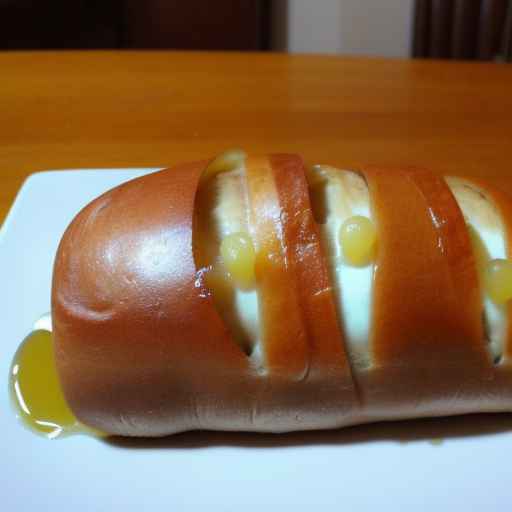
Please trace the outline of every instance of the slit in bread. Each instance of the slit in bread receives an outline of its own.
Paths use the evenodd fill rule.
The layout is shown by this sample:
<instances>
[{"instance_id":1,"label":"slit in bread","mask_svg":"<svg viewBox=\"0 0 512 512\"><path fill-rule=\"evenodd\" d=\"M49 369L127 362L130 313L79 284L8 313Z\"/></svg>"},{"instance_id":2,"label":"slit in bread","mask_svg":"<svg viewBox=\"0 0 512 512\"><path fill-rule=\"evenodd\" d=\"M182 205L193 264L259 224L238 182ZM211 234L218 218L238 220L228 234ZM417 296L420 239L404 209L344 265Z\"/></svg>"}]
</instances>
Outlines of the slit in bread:
<instances>
[{"instance_id":1,"label":"slit in bread","mask_svg":"<svg viewBox=\"0 0 512 512\"><path fill-rule=\"evenodd\" d=\"M339 169L325 165L312 167L309 174L310 194L314 214L321 227L321 238L327 260L336 300L337 314L344 329L351 361L355 369L366 368L372 365L369 343L372 289L374 266L373 262L360 266L351 265L344 259L339 235L341 227L346 220L355 215L363 216L373 220L368 190L364 177L357 172Z\"/></svg>"},{"instance_id":2,"label":"slit in bread","mask_svg":"<svg viewBox=\"0 0 512 512\"><path fill-rule=\"evenodd\" d=\"M261 357L260 340L260 330L258 298L255 286L242 288L230 278L221 256L220 251L222 240L231 235L238 233L253 234L248 212L247 193L244 158L228 161L224 168L220 167L215 173L205 172L199 184L195 202L193 235L194 256L197 268L204 271L207 286L213 291L212 295L216 308L231 332L233 337L248 356Z\"/></svg>"},{"instance_id":3,"label":"slit in bread","mask_svg":"<svg viewBox=\"0 0 512 512\"><path fill-rule=\"evenodd\" d=\"M456 177L446 177L445 179L462 211L471 234L475 239L474 243L477 247L477 252L485 251L483 255L477 255L477 263L481 268L485 263L484 259L503 259L507 257L506 252L505 226L499 210L492 200L481 188L467 180ZM483 298L483 310L484 328L488 342L488 349L493 360L497 365L502 359L507 329L507 319L506 306L497 304L492 301L482 286Z\"/></svg>"}]
</instances>

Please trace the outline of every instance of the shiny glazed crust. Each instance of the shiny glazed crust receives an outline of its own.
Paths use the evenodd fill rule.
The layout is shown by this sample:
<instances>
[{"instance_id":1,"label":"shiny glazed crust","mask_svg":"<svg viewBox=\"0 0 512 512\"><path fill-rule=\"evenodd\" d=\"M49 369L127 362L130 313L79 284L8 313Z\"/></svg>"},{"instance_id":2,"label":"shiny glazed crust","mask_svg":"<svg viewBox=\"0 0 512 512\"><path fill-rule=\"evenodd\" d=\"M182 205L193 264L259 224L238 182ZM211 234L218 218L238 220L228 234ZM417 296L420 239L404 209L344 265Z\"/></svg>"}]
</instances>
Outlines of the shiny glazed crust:
<instances>
[{"instance_id":1,"label":"shiny glazed crust","mask_svg":"<svg viewBox=\"0 0 512 512\"><path fill-rule=\"evenodd\" d=\"M63 236L55 261L52 295L52 314L57 367L67 401L79 420L106 433L137 436L160 436L193 429L239 430L276 432L338 427L367 421L512 409L512 372L507 361L495 367L485 350L481 297L474 259L460 210L443 180L425 171L363 169L377 223L379 237L370 346L373 364L367 368L352 370L345 346L342 318L336 318L333 293L312 212L301 158L291 155L248 158L246 168L250 207L255 227L257 285L262 309L264 368L258 367L239 347L222 320L194 259L193 234L195 195L206 162L186 164L130 181L99 197L78 214Z\"/></svg>"}]
</instances>

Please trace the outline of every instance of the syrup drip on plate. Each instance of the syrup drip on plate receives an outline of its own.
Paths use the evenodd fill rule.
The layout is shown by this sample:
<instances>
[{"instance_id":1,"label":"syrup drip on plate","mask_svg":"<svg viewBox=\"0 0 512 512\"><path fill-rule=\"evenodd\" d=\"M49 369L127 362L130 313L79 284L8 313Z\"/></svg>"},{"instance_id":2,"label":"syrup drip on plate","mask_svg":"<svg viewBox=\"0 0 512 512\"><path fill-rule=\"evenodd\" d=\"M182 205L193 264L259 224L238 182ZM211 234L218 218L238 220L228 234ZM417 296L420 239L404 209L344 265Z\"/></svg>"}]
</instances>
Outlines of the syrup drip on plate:
<instances>
[{"instance_id":1,"label":"syrup drip on plate","mask_svg":"<svg viewBox=\"0 0 512 512\"><path fill-rule=\"evenodd\" d=\"M68 406L63 395L57 373L54 357L50 315L48 315L35 322L34 329L25 339L19 347L13 359L9 374L9 390L16 414L25 426L36 433L52 439L72 434L82 434L101 435L82 424L77 420Z\"/></svg>"}]
</instances>

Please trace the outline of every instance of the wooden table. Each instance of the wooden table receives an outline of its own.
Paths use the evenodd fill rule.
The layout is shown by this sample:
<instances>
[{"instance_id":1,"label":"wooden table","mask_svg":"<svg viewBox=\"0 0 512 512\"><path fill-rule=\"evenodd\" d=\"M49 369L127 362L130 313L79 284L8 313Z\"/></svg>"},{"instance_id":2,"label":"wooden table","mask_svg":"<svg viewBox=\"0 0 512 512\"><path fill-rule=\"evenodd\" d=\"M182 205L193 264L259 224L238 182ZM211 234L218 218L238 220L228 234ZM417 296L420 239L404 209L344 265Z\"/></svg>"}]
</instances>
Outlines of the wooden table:
<instances>
[{"instance_id":1,"label":"wooden table","mask_svg":"<svg viewBox=\"0 0 512 512\"><path fill-rule=\"evenodd\" d=\"M512 65L455 63L266 54L143 52L15 52L0 54L0 223L4 218L25 176L40 170L71 168L165 166L184 160L207 157L232 147L241 147L251 152L285 151L302 153L308 161L354 166L359 163L418 164L440 171L486 175L507 185L512 174Z\"/></svg>"}]
</instances>

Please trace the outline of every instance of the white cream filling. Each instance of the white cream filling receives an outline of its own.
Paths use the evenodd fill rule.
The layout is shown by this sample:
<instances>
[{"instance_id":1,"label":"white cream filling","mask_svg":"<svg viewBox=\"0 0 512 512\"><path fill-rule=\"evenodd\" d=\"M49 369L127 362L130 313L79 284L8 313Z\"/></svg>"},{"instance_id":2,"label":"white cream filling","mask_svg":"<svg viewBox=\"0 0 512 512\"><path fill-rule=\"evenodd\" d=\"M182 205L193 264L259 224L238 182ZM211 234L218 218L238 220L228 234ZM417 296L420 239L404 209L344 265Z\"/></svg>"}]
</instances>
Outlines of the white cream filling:
<instances>
[{"instance_id":1,"label":"white cream filling","mask_svg":"<svg viewBox=\"0 0 512 512\"><path fill-rule=\"evenodd\" d=\"M244 169L242 165L235 170L219 174L216 178L217 182L217 199L216 206L212 212L219 242L230 234L241 232L252 234L249 222L249 215L244 178ZM228 316L236 317L237 323L244 334L253 350L259 345L260 337L260 330L258 297L256 289L244 290L234 286L233 290L234 298L232 305L234 311L226 312ZM257 349L254 353L255 357L260 353Z\"/></svg>"},{"instance_id":2,"label":"white cream filling","mask_svg":"<svg viewBox=\"0 0 512 512\"><path fill-rule=\"evenodd\" d=\"M325 223L321 225L322 240L328 257L327 260L332 280L336 299L337 312L343 326L352 364L358 369L370 366L369 343L369 333L374 265L370 264L360 267L351 265L344 260L339 235L342 224L350 217L358 214L372 219L368 189L365 181L361 175L351 171L340 170L327 166L318 166L319 173L327 182L324 191L326 219Z\"/></svg>"},{"instance_id":3,"label":"white cream filling","mask_svg":"<svg viewBox=\"0 0 512 512\"><path fill-rule=\"evenodd\" d=\"M445 179L453 194L466 220L477 232L488 254L491 259L506 258L505 226L497 207L485 196L485 192L474 185L460 178L446 177ZM507 328L507 316L505 307L496 304L484 293L484 311L489 339L489 349L494 360L499 361L503 353L505 339Z\"/></svg>"}]
</instances>

